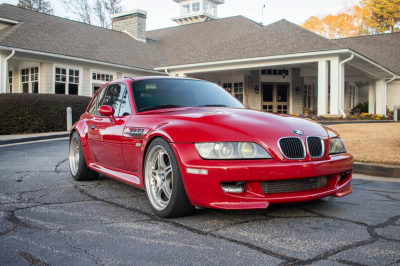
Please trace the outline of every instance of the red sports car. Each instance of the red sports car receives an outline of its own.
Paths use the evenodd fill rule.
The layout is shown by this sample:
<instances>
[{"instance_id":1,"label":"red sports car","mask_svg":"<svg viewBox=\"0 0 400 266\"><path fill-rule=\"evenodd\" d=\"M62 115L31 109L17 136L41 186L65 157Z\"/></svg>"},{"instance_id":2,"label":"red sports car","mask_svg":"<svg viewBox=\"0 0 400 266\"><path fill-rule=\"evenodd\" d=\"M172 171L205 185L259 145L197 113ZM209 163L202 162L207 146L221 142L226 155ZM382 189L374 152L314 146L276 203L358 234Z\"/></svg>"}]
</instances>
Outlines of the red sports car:
<instances>
[{"instance_id":1,"label":"red sports car","mask_svg":"<svg viewBox=\"0 0 400 266\"><path fill-rule=\"evenodd\" d=\"M164 77L144 77L132 79L122 79L111 82L98 90L85 112L71 130L69 156L71 172L74 179L80 181L96 179L100 173L145 190L154 212L161 217L177 217L190 214L196 206L221 209L256 209L267 208L269 204L308 201L330 196L342 197L353 192L350 184L352 176L353 156L347 153L344 145L336 132L313 121L288 115L267 113L248 109L225 90L214 83L192 79Z\"/></svg>"}]
</instances>

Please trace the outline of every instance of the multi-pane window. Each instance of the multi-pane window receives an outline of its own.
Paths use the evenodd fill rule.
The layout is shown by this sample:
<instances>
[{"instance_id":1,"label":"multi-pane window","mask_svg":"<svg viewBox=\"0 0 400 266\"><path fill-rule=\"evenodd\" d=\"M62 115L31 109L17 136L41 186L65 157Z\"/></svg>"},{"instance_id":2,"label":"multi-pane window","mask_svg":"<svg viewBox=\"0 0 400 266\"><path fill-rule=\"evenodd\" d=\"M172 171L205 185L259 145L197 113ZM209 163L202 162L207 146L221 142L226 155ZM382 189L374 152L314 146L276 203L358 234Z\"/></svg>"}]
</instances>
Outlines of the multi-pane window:
<instances>
[{"instance_id":1,"label":"multi-pane window","mask_svg":"<svg viewBox=\"0 0 400 266\"><path fill-rule=\"evenodd\" d=\"M25 93L29 93L29 77L30 69L28 68L26 69L22 69L21 72L21 76L22 92Z\"/></svg>"},{"instance_id":2,"label":"multi-pane window","mask_svg":"<svg viewBox=\"0 0 400 266\"><path fill-rule=\"evenodd\" d=\"M213 16L215 16L215 6L206 2L204 2L203 5L203 12L209 14Z\"/></svg>"},{"instance_id":3,"label":"multi-pane window","mask_svg":"<svg viewBox=\"0 0 400 266\"><path fill-rule=\"evenodd\" d=\"M198 3L192 3L192 12L195 13L200 11L200 2L196 2Z\"/></svg>"},{"instance_id":4,"label":"multi-pane window","mask_svg":"<svg viewBox=\"0 0 400 266\"><path fill-rule=\"evenodd\" d=\"M66 82L67 69L65 68L56 68L56 82Z\"/></svg>"},{"instance_id":5,"label":"multi-pane window","mask_svg":"<svg viewBox=\"0 0 400 266\"><path fill-rule=\"evenodd\" d=\"M58 94L65 94L66 92L67 73L67 69L65 68L56 68L55 75L55 93Z\"/></svg>"},{"instance_id":6,"label":"multi-pane window","mask_svg":"<svg viewBox=\"0 0 400 266\"><path fill-rule=\"evenodd\" d=\"M348 107L349 109L353 109L355 105L356 93L356 87L354 86L350 86L349 96Z\"/></svg>"},{"instance_id":7,"label":"multi-pane window","mask_svg":"<svg viewBox=\"0 0 400 266\"><path fill-rule=\"evenodd\" d=\"M289 70L285 69L286 70L280 69L262 69L261 72L262 75L278 75L282 76L284 73L286 77L287 76L289 75Z\"/></svg>"},{"instance_id":8,"label":"multi-pane window","mask_svg":"<svg viewBox=\"0 0 400 266\"><path fill-rule=\"evenodd\" d=\"M232 83L223 83L223 88L225 89L230 93L232 93Z\"/></svg>"},{"instance_id":9,"label":"multi-pane window","mask_svg":"<svg viewBox=\"0 0 400 266\"><path fill-rule=\"evenodd\" d=\"M79 79L79 70L69 69L69 77L68 90L68 94L74 95L78 95Z\"/></svg>"},{"instance_id":10,"label":"multi-pane window","mask_svg":"<svg viewBox=\"0 0 400 266\"><path fill-rule=\"evenodd\" d=\"M28 92L37 93L39 92L39 67L31 67L33 68L29 68L21 69L21 76L22 92L24 93L30 93ZM11 78L11 82L10 85L12 83L12 79Z\"/></svg>"},{"instance_id":11,"label":"multi-pane window","mask_svg":"<svg viewBox=\"0 0 400 266\"><path fill-rule=\"evenodd\" d=\"M101 73L95 72L93 72L92 77L93 80L102 81L104 81L108 82L113 80L113 75Z\"/></svg>"},{"instance_id":12,"label":"multi-pane window","mask_svg":"<svg viewBox=\"0 0 400 266\"><path fill-rule=\"evenodd\" d=\"M234 83L234 95L237 99L243 103L243 83L241 82L239 83Z\"/></svg>"},{"instance_id":13,"label":"multi-pane window","mask_svg":"<svg viewBox=\"0 0 400 266\"><path fill-rule=\"evenodd\" d=\"M182 13L183 15L191 13L190 12L190 4L186 4L188 5L182 5Z\"/></svg>"},{"instance_id":14,"label":"multi-pane window","mask_svg":"<svg viewBox=\"0 0 400 266\"><path fill-rule=\"evenodd\" d=\"M30 69L31 71L31 85L32 93L38 93L39 91L39 68L37 67L35 67Z\"/></svg>"},{"instance_id":15,"label":"multi-pane window","mask_svg":"<svg viewBox=\"0 0 400 266\"><path fill-rule=\"evenodd\" d=\"M213 16L216 16L216 7L214 5L210 5L210 7L209 14Z\"/></svg>"},{"instance_id":16,"label":"multi-pane window","mask_svg":"<svg viewBox=\"0 0 400 266\"><path fill-rule=\"evenodd\" d=\"M80 72L79 70L57 67L55 71L55 93L58 94L65 94L78 95L80 76Z\"/></svg>"},{"instance_id":17,"label":"multi-pane window","mask_svg":"<svg viewBox=\"0 0 400 266\"><path fill-rule=\"evenodd\" d=\"M208 13L209 12L209 8L210 4L206 2L204 2L203 5L203 11L204 13Z\"/></svg>"},{"instance_id":18,"label":"multi-pane window","mask_svg":"<svg viewBox=\"0 0 400 266\"><path fill-rule=\"evenodd\" d=\"M311 85L304 85L304 100L303 102L304 108L309 109L311 109L312 93L312 89Z\"/></svg>"},{"instance_id":19,"label":"multi-pane window","mask_svg":"<svg viewBox=\"0 0 400 266\"><path fill-rule=\"evenodd\" d=\"M9 92L12 93L12 81L13 77L12 76L13 72L11 71L9 71L8 76L8 82Z\"/></svg>"}]
</instances>

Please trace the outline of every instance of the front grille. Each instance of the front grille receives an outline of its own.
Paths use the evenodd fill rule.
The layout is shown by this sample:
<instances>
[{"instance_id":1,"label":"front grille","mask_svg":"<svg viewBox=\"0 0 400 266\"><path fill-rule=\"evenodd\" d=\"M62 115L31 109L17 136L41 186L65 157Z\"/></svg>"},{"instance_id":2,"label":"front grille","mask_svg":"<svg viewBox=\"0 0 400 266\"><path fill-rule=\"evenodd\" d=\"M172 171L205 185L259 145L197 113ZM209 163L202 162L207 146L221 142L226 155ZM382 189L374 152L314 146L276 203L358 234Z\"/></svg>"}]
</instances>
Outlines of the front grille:
<instances>
[{"instance_id":1,"label":"front grille","mask_svg":"<svg viewBox=\"0 0 400 266\"><path fill-rule=\"evenodd\" d=\"M318 158L323 156L324 151L323 140L319 137L308 137L307 139L308 151L310 156L314 158Z\"/></svg>"},{"instance_id":2,"label":"front grille","mask_svg":"<svg viewBox=\"0 0 400 266\"><path fill-rule=\"evenodd\" d=\"M300 191L323 187L327 186L328 179L327 175L319 177L304 179L285 180L279 181L265 181L260 183L262 189L265 194L275 193L290 192Z\"/></svg>"},{"instance_id":3,"label":"front grille","mask_svg":"<svg viewBox=\"0 0 400 266\"><path fill-rule=\"evenodd\" d=\"M305 158L305 152L303 142L303 140L299 138L283 138L279 140L279 146L282 153L287 159L301 159Z\"/></svg>"}]
</instances>

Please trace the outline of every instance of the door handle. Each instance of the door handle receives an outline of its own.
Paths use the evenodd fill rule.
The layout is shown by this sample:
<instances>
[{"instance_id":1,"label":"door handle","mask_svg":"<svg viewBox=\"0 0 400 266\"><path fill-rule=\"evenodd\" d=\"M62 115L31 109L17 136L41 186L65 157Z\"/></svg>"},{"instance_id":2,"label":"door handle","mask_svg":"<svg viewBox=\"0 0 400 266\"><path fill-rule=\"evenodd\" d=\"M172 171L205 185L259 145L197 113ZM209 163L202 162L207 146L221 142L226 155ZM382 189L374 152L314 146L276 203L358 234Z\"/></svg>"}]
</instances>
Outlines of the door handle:
<instances>
[{"instance_id":1,"label":"door handle","mask_svg":"<svg viewBox=\"0 0 400 266\"><path fill-rule=\"evenodd\" d=\"M92 124L91 127L92 131L93 130L96 128L96 125Z\"/></svg>"}]
</instances>

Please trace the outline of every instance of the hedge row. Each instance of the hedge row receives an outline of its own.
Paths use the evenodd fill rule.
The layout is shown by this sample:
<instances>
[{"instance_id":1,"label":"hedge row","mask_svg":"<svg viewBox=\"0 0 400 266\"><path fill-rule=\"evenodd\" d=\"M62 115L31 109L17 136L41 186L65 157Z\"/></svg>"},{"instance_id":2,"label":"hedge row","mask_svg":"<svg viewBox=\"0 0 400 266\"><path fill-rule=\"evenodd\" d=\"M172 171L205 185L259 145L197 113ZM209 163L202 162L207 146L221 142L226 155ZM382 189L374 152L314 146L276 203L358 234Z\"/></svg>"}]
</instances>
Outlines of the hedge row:
<instances>
[{"instance_id":1,"label":"hedge row","mask_svg":"<svg viewBox=\"0 0 400 266\"><path fill-rule=\"evenodd\" d=\"M23 133L32 133L49 132L66 131L66 107L72 107L73 124L74 123L79 120L82 113L84 113L91 99L90 97L70 95L40 94L0 94L0 135L5 135Z\"/></svg>"}]
</instances>

